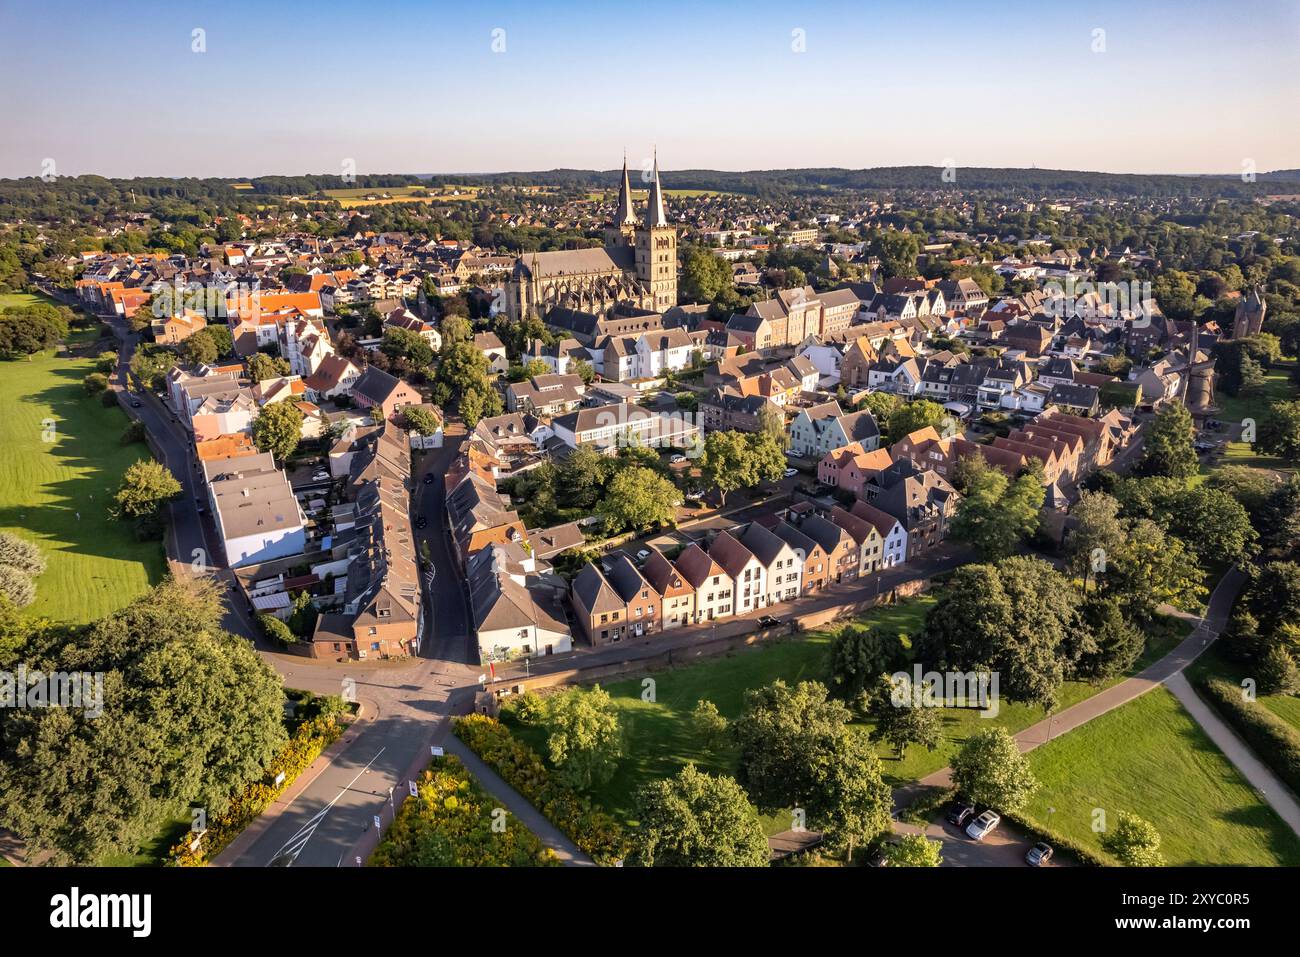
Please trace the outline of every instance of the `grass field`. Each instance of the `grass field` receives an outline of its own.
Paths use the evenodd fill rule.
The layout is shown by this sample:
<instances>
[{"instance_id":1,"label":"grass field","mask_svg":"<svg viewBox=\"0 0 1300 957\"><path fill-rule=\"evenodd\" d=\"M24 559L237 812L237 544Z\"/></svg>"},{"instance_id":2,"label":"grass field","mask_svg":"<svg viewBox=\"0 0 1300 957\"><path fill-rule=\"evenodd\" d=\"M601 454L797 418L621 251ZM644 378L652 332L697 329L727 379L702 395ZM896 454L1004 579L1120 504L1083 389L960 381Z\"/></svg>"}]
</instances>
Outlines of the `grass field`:
<instances>
[{"instance_id":1,"label":"grass field","mask_svg":"<svg viewBox=\"0 0 1300 957\"><path fill-rule=\"evenodd\" d=\"M474 199L480 187L468 186L453 187L458 191L457 196L447 192L451 187L409 185L383 188L346 188L326 190L325 194L345 208L391 204L405 202L460 202ZM325 202L307 197L294 197L303 202ZM432 195L411 195L418 191L429 191Z\"/></svg>"},{"instance_id":2,"label":"grass field","mask_svg":"<svg viewBox=\"0 0 1300 957\"><path fill-rule=\"evenodd\" d=\"M1250 668L1240 663L1228 660L1219 653L1218 642L1186 669L1188 678L1193 681L1206 677L1222 678L1234 684L1240 684L1242 680L1250 675ZM1260 704L1300 732L1300 696L1283 694L1261 695L1257 699Z\"/></svg>"},{"instance_id":3,"label":"grass field","mask_svg":"<svg viewBox=\"0 0 1300 957\"><path fill-rule=\"evenodd\" d=\"M1161 850L1169 865L1300 865L1300 842L1219 751L1169 691L1159 688L1029 753L1030 762L1042 785L1024 812L1026 816L1084 846L1100 850L1099 835L1092 831L1094 809L1103 809L1112 824L1121 810L1149 819L1162 836Z\"/></svg>"},{"instance_id":4,"label":"grass field","mask_svg":"<svg viewBox=\"0 0 1300 957\"><path fill-rule=\"evenodd\" d=\"M619 710L626 735L625 753L615 777L591 793L598 803L625 821L633 821L635 792L646 782L672 775L689 761L708 771L735 774L737 755L729 747L715 753L703 747L692 731L689 715L699 699L710 699L728 720L741 716L745 690L763 686L779 678L790 684L803 680L825 680L825 662L834 631L826 629L800 638L744 650L655 675L655 702L642 701L643 684L641 678L605 686ZM917 780L946 766L969 734L992 723L1016 733L1046 717L1041 708L1002 701L997 717L983 718L977 709L949 708L942 710L940 746L933 752L913 746L900 761L885 744L878 747L887 781L895 786ZM858 620L907 635L917 630L937 598L927 595L868 613ZM1185 632L1181 625L1160 630L1137 669L1163 655ZM1066 708L1102 690L1102 686L1070 682L1062 687L1059 708ZM545 755L545 730L536 726L522 726L507 717L512 729L531 746ZM764 821L770 834L789 828L789 815L777 815ZM870 732L873 722L857 722L854 726L863 734Z\"/></svg>"},{"instance_id":5,"label":"grass field","mask_svg":"<svg viewBox=\"0 0 1300 957\"><path fill-rule=\"evenodd\" d=\"M128 419L119 408L107 408L85 395L80 382L93 367L93 360L47 355L0 363L0 402L6 412L0 421L0 528L38 542L49 565L37 582L37 598L28 612L70 622L87 622L119 608L160 578L165 567L160 542L137 542L129 526L111 519L105 508L125 469L133 462L148 455L145 446L118 443Z\"/></svg>"},{"instance_id":6,"label":"grass field","mask_svg":"<svg viewBox=\"0 0 1300 957\"><path fill-rule=\"evenodd\" d=\"M18 306L25 306L43 302L51 302L47 298L37 295L25 293L4 293L0 295L0 310Z\"/></svg>"}]
</instances>

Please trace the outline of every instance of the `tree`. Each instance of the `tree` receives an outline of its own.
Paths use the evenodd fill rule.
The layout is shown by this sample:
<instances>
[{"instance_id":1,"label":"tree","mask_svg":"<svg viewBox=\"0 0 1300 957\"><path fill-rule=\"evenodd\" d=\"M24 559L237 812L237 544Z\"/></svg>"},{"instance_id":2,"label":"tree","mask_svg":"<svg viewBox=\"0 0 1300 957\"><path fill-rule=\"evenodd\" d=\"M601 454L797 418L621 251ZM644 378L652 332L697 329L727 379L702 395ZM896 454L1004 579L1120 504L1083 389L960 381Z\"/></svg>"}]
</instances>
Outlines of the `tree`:
<instances>
[{"instance_id":1,"label":"tree","mask_svg":"<svg viewBox=\"0 0 1300 957\"><path fill-rule=\"evenodd\" d=\"M1281 457L1292 463L1300 462L1300 401L1272 402L1258 426L1257 438L1253 446L1256 450Z\"/></svg>"},{"instance_id":2,"label":"tree","mask_svg":"<svg viewBox=\"0 0 1300 957\"><path fill-rule=\"evenodd\" d=\"M182 486L165 466L153 460L140 460L127 467L109 510L118 518L136 520L153 516L162 504L180 495Z\"/></svg>"},{"instance_id":3,"label":"tree","mask_svg":"<svg viewBox=\"0 0 1300 957\"><path fill-rule=\"evenodd\" d=\"M83 379L83 387L87 395L93 397L105 392L109 386L108 378L102 373L96 372L86 375Z\"/></svg>"},{"instance_id":4,"label":"tree","mask_svg":"<svg viewBox=\"0 0 1300 957\"><path fill-rule=\"evenodd\" d=\"M1150 622L1161 603L1186 606L1199 602L1206 592L1202 571L1194 556L1180 539L1169 535L1153 520L1139 519L1128 523L1126 537L1113 554L1108 555L1105 571L1097 576L1103 594L1112 595L1120 600L1127 618L1139 622Z\"/></svg>"},{"instance_id":5,"label":"tree","mask_svg":"<svg viewBox=\"0 0 1300 957\"><path fill-rule=\"evenodd\" d=\"M1088 681L1101 682L1129 672L1144 650L1145 640L1143 633L1125 618L1122 606L1117 598L1094 593L1085 600L1082 610L1084 623L1092 638L1076 665L1074 676Z\"/></svg>"},{"instance_id":6,"label":"tree","mask_svg":"<svg viewBox=\"0 0 1300 957\"><path fill-rule=\"evenodd\" d=\"M942 437L947 430L946 425L953 417L941 404L928 399L919 399L901 404L891 413L888 423L887 434L891 444L913 432L926 427L933 427Z\"/></svg>"},{"instance_id":7,"label":"tree","mask_svg":"<svg viewBox=\"0 0 1300 957\"><path fill-rule=\"evenodd\" d=\"M1258 687L1263 694L1278 694L1291 695L1300 690L1300 673L1290 652L1280 644L1275 644L1264 653L1258 669Z\"/></svg>"},{"instance_id":8,"label":"tree","mask_svg":"<svg viewBox=\"0 0 1300 957\"><path fill-rule=\"evenodd\" d=\"M212 337L207 335L206 329L195 333L186 339L182 349L188 362L195 366L209 365L218 358L218 347Z\"/></svg>"},{"instance_id":9,"label":"tree","mask_svg":"<svg viewBox=\"0 0 1300 957\"><path fill-rule=\"evenodd\" d=\"M297 637L288 625L280 619L268 614L260 614L258 618L258 622L266 638L283 647L287 647L297 642Z\"/></svg>"},{"instance_id":10,"label":"tree","mask_svg":"<svg viewBox=\"0 0 1300 957\"><path fill-rule=\"evenodd\" d=\"M681 295L690 301L710 303L721 298L724 293L732 289L732 270L729 262L714 254L707 248L692 245L684 248L682 254Z\"/></svg>"},{"instance_id":11,"label":"tree","mask_svg":"<svg viewBox=\"0 0 1300 957\"><path fill-rule=\"evenodd\" d=\"M886 844L883 852L886 863L891 867L939 867L942 860L942 842L928 839L922 834L909 834L903 836L896 841Z\"/></svg>"},{"instance_id":12,"label":"tree","mask_svg":"<svg viewBox=\"0 0 1300 957\"><path fill-rule=\"evenodd\" d=\"M1255 527L1259 530L1263 547L1288 554L1300 546L1300 475L1292 475L1290 479L1280 484L1269 482L1274 485L1257 508L1252 510L1247 497L1238 492L1237 498L1251 511Z\"/></svg>"},{"instance_id":13,"label":"tree","mask_svg":"<svg viewBox=\"0 0 1300 957\"><path fill-rule=\"evenodd\" d=\"M1169 531L1183 541L1202 564L1218 561L1237 563L1250 558L1257 550L1258 536L1243 505L1220 489L1202 486L1182 490L1171 503Z\"/></svg>"},{"instance_id":14,"label":"tree","mask_svg":"<svg viewBox=\"0 0 1300 957\"><path fill-rule=\"evenodd\" d=\"M851 624L841 628L832 641L829 656L828 672L832 689L840 700L852 703L872 687L879 676L891 671L900 663L904 653L903 645L899 636L878 628L868 628Z\"/></svg>"},{"instance_id":15,"label":"tree","mask_svg":"<svg viewBox=\"0 0 1300 957\"><path fill-rule=\"evenodd\" d=\"M1193 443L1194 430L1190 414L1182 404L1172 403L1162 407L1149 427L1144 440L1144 454L1139 466L1140 474L1166 476L1186 480L1199 471L1199 462Z\"/></svg>"},{"instance_id":16,"label":"tree","mask_svg":"<svg viewBox=\"0 0 1300 957\"><path fill-rule=\"evenodd\" d=\"M1007 730L1001 727L991 727L976 732L969 737L952 762L952 780L961 793L970 801L995 807L1003 811L1014 812L1022 808L1038 786L1027 759L1020 751L1015 741Z\"/></svg>"},{"instance_id":17,"label":"tree","mask_svg":"<svg viewBox=\"0 0 1300 957\"><path fill-rule=\"evenodd\" d=\"M440 418L431 410L422 406L409 406L402 410L408 427L412 431L422 436L431 436L436 434L442 425Z\"/></svg>"},{"instance_id":18,"label":"tree","mask_svg":"<svg viewBox=\"0 0 1300 957\"><path fill-rule=\"evenodd\" d=\"M248 357L247 361L248 375L255 384L268 379L288 376L291 372L291 367L287 360L280 357L275 357L259 352Z\"/></svg>"},{"instance_id":19,"label":"tree","mask_svg":"<svg viewBox=\"0 0 1300 957\"><path fill-rule=\"evenodd\" d=\"M866 394L858 404L858 409L869 411L880 425L883 431L888 428L888 424L894 412L903 404L904 400L892 393L881 391L874 391Z\"/></svg>"},{"instance_id":20,"label":"tree","mask_svg":"<svg viewBox=\"0 0 1300 957\"><path fill-rule=\"evenodd\" d=\"M1125 866L1134 867L1154 867L1163 866L1165 862L1159 851L1161 840L1160 835L1152 824L1137 816L1126 812L1120 812L1114 829L1102 834L1101 845Z\"/></svg>"},{"instance_id":21,"label":"tree","mask_svg":"<svg viewBox=\"0 0 1300 957\"><path fill-rule=\"evenodd\" d=\"M1085 590L1093 573L1103 571L1110 555L1118 553L1126 534L1125 523L1119 518L1120 504L1114 497L1102 492L1092 492L1084 490L1070 512L1076 523L1065 544L1067 566L1071 574L1083 579Z\"/></svg>"},{"instance_id":22,"label":"tree","mask_svg":"<svg viewBox=\"0 0 1300 957\"><path fill-rule=\"evenodd\" d=\"M769 859L769 847L757 813L736 781L728 776L704 774L689 763L673 777L645 785L636 796L639 842L629 862L644 866L678 867L765 867Z\"/></svg>"},{"instance_id":23,"label":"tree","mask_svg":"<svg viewBox=\"0 0 1300 957\"><path fill-rule=\"evenodd\" d=\"M546 720L548 757L556 770L557 779L569 786L584 791L611 778L623 753L622 732L617 709L606 691L595 684L590 691L574 689L551 698L548 702Z\"/></svg>"},{"instance_id":24,"label":"tree","mask_svg":"<svg viewBox=\"0 0 1300 957\"><path fill-rule=\"evenodd\" d=\"M936 668L966 672L996 672L1000 674L999 692L1009 700L1037 703L1048 709L1054 705L1061 683L1087 647L1087 634L1081 626L1079 594L1065 577L1041 559L1017 556L992 564L974 564L958 567L938 603L929 612L914 649L917 659Z\"/></svg>"},{"instance_id":25,"label":"tree","mask_svg":"<svg viewBox=\"0 0 1300 957\"><path fill-rule=\"evenodd\" d=\"M193 803L212 816L224 813L233 795L264 775L268 761L285 743L282 684L248 642L221 630L222 596L213 582L168 580L112 615L81 629L51 629L30 639L25 654L29 669L104 675L97 708L0 709L0 825L19 833L33 852L51 851L55 863L99 863L107 853L133 851Z\"/></svg>"},{"instance_id":26,"label":"tree","mask_svg":"<svg viewBox=\"0 0 1300 957\"><path fill-rule=\"evenodd\" d=\"M34 601L36 594L36 587L30 575L17 567L6 565L0 565L0 595L15 606L20 608L28 606Z\"/></svg>"},{"instance_id":27,"label":"tree","mask_svg":"<svg viewBox=\"0 0 1300 957\"><path fill-rule=\"evenodd\" d=\"M752 447L746 434L737 430L714 431L707 435L700 467L706 485L718 491L724 504L729 493L738 489L751 487L758 482L757 471L751 451Z\"/></svg>"},{"instance_id":28,"label":"tree","mask_svg":"<svg viewBox=\"0 0 1300 957\"><path fill-rule=\"evenodd\" d=\"M903 678L899 687L889 675L880 675L869 697L868 714L876 721L871 736L872 741L887 741L901 760L909 744L920 744L932 751L939 745L939 727L935 709L918 705L912 698L910 680Z\"/></svg>"},{"instance_id":29,"label":"tree","mask_svg":"<svg viewBox=\"0 0 1300 957\"><path fill-rule=\"evenodd\" d=\"M596 375L594 367L591 363L585 360L579 359L573 363L572 373L579 375L585 385L590 386Z\"/></svg>"},{"instance_id":30,"label":"tree","mask_svg":"<svg viewBox=\"0 0 1300 957\"><path fill-rule=\"evenodd\" d=\"M46 562L39 548L35 543L8 532L0 532L0 566L12 566L32 577L37 577L46 570Z\"/></svg>"},{"instance_id":31,"label":"tree","mask_svg":"<svg viewBox=\"0 0 1300 957\"><path fill-rule=\"evenodd\" d=\"M632 466L619 471L609 483L604 496L596 507L604 521L606 532L613 535L627 528L640 530L671 523L675 520L676 509L682 502L681 493L671 481L649 468L642 466Z\"/></svg>"},{"instance_id":32,"label":"tree","mask_svg":"<svg viewBox=\"0 0 1300 957\"><path fill-rule=\"evenodd\" d=\"M52 348L68 335L71 311L63 307L53 307L43 302L0 310L0 357L11 358L30 355Z\"/></svg>"},{"instance_id":33,"label":"tree","mask_svg":"<svg viewBox=\"0 0 1300 957\"><path fill-rule=\"evenodd\" d=\"M965 476L967 490L959 503L951 526L954 536L971 544L984 559L995 559L1009 556L1023 540L1037 528L1045 491L1038 474L1028 471L1011 483L1001 470L989 465L977 454L967 458Z\"/></svg>"},{"instance_id":34,"label":"tree","mask_svg":"<svg viewBox=\"0 0 1300 957\"><path fill-rule=\"evenodd\" d=\"M879 231L868 247L881 261L881 272L884 278L911 278L917 275L916 264L920 249L920 245L915 235L894 231Z\"/></svg>"},{"instance_id":35,"label":"tree","mask_svg":"<svg viewBox=\"0 0 1300 957\"><path fill-rule=\"evenodd\" d=\"M693 733L704 746L711 750L719 748L725 742L728 725L726 718L721 715L714 703L706 699L700 699L690 715L690 725Z\"/></svg>"},{"instance_id":36,"label":"tree","mask_svg":"<svg viewBox=\"0 0 1300 957\"><path fill-rule=\"evenodd\" d=\"M233 334L228 326L219 324L209 324L197 334L210 338L216 348L218 357L227 356L233 352Z\"/></svg>"},{"instance_id":37,"label":"tree","mask_svg":"<svg viewBox=\"0 0 1300 957\"><path fill-rule=\"evenodd\" d=\"M804 808L808 824L823 831L832 843L846 846L851 856L853 846L887 829L892 796L881 775L879 760L863 737L847 727L852 714L842 702L827 698L827 689L818 682L801 682L792 688L779 680L770 685L745 692L745 712L732 724L732 734L740 753L738 779L760 810L769 813L793 807Z\"/></svg>"},{"instance_id":38,"label":"tree","mask_svg":"<svg viewBox=\"0 0 1300 957\"><path fill-rule=\"evenodd\" d=\"M296 449L301 441L302 433L303 414L292 402L280 401L264 406L253 421L252 436L255 447L261 452L270 452L278 462L284 462Z\"/></svg>"}]
</instances>

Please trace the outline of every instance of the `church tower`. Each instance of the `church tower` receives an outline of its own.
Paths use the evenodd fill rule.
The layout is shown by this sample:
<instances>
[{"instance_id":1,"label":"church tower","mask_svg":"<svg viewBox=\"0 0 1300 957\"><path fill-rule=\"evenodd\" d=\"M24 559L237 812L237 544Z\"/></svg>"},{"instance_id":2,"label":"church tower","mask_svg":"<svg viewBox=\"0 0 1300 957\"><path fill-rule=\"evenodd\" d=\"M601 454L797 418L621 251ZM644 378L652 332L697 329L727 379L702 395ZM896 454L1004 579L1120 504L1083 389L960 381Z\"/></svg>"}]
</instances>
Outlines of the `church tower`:
<instances>
[{"instance_id":1,"label":"church tower","mask_svg":"<svg viewBox=\"0 0 1300 957\"><path fill-rule=\"evenodd\" d=\"M1261 294L1260 287L1255 286L1248 296L1243 296L1236 307L1234 317L1232 339L1241 339L1256 335L1261 332L1266 310L1266 304Z\"/></svg>"},{"instance_id":2,"label":"church tower","mask_svg":"<svg viewBox=\"0 0 1300 957\"><path fill-rule=\"evenodd\" d=\"M612 220L605 230L605 246L634 246L637 221L634 210L626 157L625 155L616 211Z\"/></svg>"},{"instance_id":3,"label":"church tower","mask_svg":"<svg viewBox=\"0 0 1300 957\"><path fill-rule=\"evenodd\" d=\"M654 160L653 175L643 224L635 232L637 277L651 294L653 310L663 312L677 304L677 229L666 220L656 152Z\"/></svg>"}]
</instances>

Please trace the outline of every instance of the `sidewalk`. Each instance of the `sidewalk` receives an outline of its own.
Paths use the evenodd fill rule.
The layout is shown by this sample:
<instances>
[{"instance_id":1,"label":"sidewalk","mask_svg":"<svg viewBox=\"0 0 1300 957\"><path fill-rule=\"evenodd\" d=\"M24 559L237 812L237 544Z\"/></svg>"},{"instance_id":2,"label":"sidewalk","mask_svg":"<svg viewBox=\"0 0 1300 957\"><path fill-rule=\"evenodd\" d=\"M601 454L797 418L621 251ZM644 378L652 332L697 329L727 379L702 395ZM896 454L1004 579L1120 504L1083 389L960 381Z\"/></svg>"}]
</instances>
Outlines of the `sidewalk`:
<instances>
[{"instance_id":1,"label":"sidewalk","mask_svg":"<svg viewBox=\"0 0 1300 957\"><path fill-rule=\"evenodd\" d=\"M565 865L586 867L595 866L592 860L561 832L530 803L520 795L453 734L449 734L444 744L446 752L457 756L485 789L502 802L506 809L539 838L544 845L550 848Z\"/></svg>"},{"instance_id":2,"label":"sidewalk","mask_svg":"<svg viewBox=\"0 0 1300 957\"><path fill-rule=\"evenodd\" d=\"M1166 682L1168 688L1211 739L1215 745L1287 825L1300 837L1300 805L1290 791L1235 733L1194 691L1184 675L1179 672Z\"/></svg>"}]
</instances>

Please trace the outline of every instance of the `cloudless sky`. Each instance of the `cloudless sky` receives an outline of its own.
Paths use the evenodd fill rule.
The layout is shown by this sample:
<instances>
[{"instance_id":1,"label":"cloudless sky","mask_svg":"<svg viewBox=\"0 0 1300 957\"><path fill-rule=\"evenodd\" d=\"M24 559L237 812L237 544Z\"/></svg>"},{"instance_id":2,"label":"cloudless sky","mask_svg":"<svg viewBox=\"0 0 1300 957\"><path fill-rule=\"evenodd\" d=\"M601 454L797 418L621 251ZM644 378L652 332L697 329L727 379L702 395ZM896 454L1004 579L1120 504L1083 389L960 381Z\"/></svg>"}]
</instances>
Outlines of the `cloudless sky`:
<instances>
[{"instance_id":1,"label":"cloudless sky","mask_svg":"<svg viewBox=\"0 0 1300 957\"><path fill-rule=\"evenodd\" d=\"M58 174L240 176L341 171L349 158L360 172L454 172L615 167L624 153L638 167L656 144L663 169L921 165L1042 167L1130 172L1239 172L1248 160L1260 170L1300 167L1300 2L1293 0L1127 0L1123 2L880 0L861 2L504 2L228 0L218 3L0 0L0 177L40 175L43 159L54 159ZM203 30L206 52L192 52L194 30ZM504 31L504 52L493 52L495 30ZM1098 30L1104 30L1104 52L1094 52Z\"/></svg>"}]
</instances>

